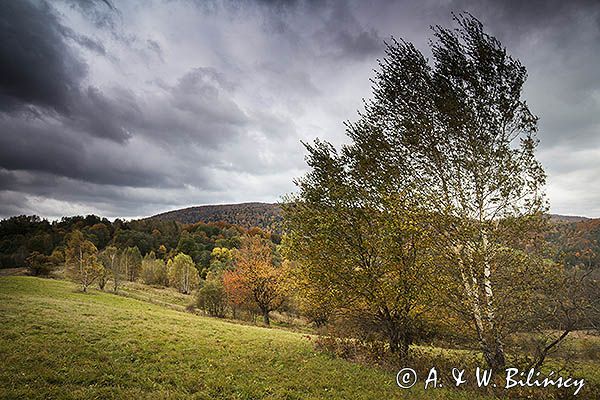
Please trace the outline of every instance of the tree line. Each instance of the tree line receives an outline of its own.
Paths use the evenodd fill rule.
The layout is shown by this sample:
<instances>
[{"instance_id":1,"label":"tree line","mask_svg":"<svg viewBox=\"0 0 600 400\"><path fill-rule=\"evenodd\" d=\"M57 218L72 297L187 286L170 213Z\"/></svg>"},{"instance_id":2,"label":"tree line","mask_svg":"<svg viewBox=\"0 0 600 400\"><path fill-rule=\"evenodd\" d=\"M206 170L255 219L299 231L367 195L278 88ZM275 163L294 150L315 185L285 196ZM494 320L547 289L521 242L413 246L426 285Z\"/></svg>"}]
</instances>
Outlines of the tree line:
<instances>
[{"instance_id":1,"label":"tree line","mask_svg":"<svg viewBox=\"0 0 600 400\"><path fill-rule=\"evenodd\" d=\"M209 223L181 224L176 222L148 220L126 222L118 219L113 222L92 215L84 217L66 217L53 223L35 216L17 216L0 222L4 260L10 260L8 266L26 266L32 275L50 275L58 272L81 285L82 292L92 286L117 292L124 282L139 282L154 286L172 287L184 294L196 294L196 305L210 315L224 318L228 313L234 318L261 316L265 324L270 325L269 313L292 303L284 293L284 288L288 285L286 264L282 259L280 248L281 237L277 233L264 231L256 227L248 229L225 223Z\"/></svg>"},{"instance_id":2,"label":"tree line","mask_svg":"<svg viewBox=\"0 0 600 400\"><path fill-rule=\"evenodd\" d=\"M143 220L125 221L118 219L111 221L94 215L67 217L52 222L34 215L32 216L16 216L0 221L0 268L32 267L27 260L34 253L39 261L35 264L41 268L45 264L49 266L60 264L64 259L64 253L69 235L76 230L80 231L100 252L108 246L113 246L122 249L130 247L136 248L142 256L154 252L157 258L166 259L173 258L178 252L190 255L203 277L211 267L211 253L215 248L232 249L240 246L242 236L260 234L277 244L282 240L277 233L269 233L258 228L248 229L225 223L207 223L183 224L172 221ZM32 270L34 274L45 273L34 266Z\"/></svg>"}]
</instances>

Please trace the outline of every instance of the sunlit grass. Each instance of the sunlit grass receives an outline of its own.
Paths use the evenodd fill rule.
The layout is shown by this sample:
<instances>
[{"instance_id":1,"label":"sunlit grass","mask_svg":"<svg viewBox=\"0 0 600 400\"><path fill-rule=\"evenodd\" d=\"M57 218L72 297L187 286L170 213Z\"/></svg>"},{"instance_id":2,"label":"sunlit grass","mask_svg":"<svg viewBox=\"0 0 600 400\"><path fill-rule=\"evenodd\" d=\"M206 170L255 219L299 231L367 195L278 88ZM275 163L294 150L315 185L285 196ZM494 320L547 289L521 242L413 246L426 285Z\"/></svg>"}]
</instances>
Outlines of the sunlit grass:
<instances>
[{"instance_id":1,"label":"sunlit grass","mask_svg":"<svg viewBox=\"0 0 600 400\"><path fill-rule=\"evenodd\" d=\"M85 398L220 399L446 399L477 399L472 393L440 389L424 391L417 387L405 392L397 387L393 373L352 363L315 352L312 345L302 334L283 330L240 325L177 311L159 305L94 290L87 294L79 292L76 285L68 282L27 277L1 277L0 285L0 398L55 399Z\"/></svg>"}]
</instances>

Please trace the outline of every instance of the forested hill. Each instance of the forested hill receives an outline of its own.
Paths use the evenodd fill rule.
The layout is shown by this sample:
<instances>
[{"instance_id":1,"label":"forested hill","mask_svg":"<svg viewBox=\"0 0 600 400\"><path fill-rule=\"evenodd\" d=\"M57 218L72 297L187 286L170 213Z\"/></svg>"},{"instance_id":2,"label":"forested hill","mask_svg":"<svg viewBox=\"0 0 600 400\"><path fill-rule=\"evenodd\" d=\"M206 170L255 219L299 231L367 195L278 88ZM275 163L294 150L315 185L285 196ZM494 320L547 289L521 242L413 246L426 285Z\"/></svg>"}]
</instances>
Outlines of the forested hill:
<instances>
[{"instance_id":1,"label":"forested hill","mask_svg":"<svg viewBox=\"0 0 600 400\"><path fill-rule=\"evenodd\" d=\"M282 219L281 214L281 208L276 204L252 202L254 203L247 203L220 205L211 205L199 206L176 210L158 214L148 218L151 219L165 221L175 221L187 224L201 222L225 222L231 224L238 225L246 228L257 227L268 230L279 231Z\"/></svg>"},{"instance_id":2,"label":"forested hill","mask_svg":"<svg viewBox=\"0 0 600 400\"><path fill-rule=\"evenodd\" d=\"M279 232L282 220L280 205L272 203L249 202L247 203L216 205L209 205L197 206L165 212L146 218L147 219L166 221L175 221L186 224L191 224L199 222L209 223L212 222L224 222L248 228L256 227ZM590 219L585 217L550 214L551 220L556 223L563 224L582 222Z\"/></svg>"},{"instance_id":3,"label":"forested hill","mask_svg":"<svg viewBox=\"0 0 600 400\"><path fill-rule=\"evenodd\" d=\"M549 214L551 222L562 224L567 223L575 223L592 220L590 218L579 216L561 215L555 214Z\"/></svg>"},{"instance_id":4,"label":"forested hill","mask_svg":"<svg viewBox=\"0 0 600 400\"><path fill-rule=\"evenodd\" d=\"M140 220L126 221L118 219L113 222L95 215L66 217L58 221L49 221L36 216L16 216L0 221L0 268L24 267L29 256L35 252L50 257L56 249L58 255L64 250L67 235L77 229L101 251L109 244L118 248L137 247L142 255L153 251L166 257L172 253L183 252L191 256L201 268L208 268L212 249L216 247L236 248L240 237L256 226L278 234L282 224L281 209L277 204L259 203L245 203L243 204L202 206L168 212ZM600 265L600 218L591 218L555 215L550 215L551 219L555 224L548 234L548 238L554 249L556 260L571 265ZM279 241L279 235L273 235L275 243ZM223 221L225 225L216 223Z\"/></svg>"}]
</instances>

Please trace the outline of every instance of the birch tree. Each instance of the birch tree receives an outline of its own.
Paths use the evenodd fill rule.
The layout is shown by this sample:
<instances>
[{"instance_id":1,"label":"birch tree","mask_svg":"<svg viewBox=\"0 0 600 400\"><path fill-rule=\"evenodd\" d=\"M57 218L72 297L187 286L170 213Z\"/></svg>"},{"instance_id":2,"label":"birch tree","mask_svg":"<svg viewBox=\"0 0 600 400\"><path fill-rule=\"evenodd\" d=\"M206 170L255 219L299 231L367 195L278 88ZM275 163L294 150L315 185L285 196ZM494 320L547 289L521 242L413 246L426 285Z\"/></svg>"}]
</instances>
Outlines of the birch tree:
<instances>
[{"instance_id":1,"label":"birch tree","mask_svg":"<svg viewBox=\"0 0 600 400\"><path fill-rule=\"evenodd\" d=\"M168 261L167 266L169 285L176 288L180 292L184 294L188 294L199 285L199 274L191 257L183 253L180 253L176 255L174 259Z\"/></svg>"},{"instance_id":2,"label":"birch tree","mask_svg":"<svg viewBox=\"0 0 600 400\"><path fill-rule=\"evenodd\" d=\"M132 282L136 280L138 276L141 269L142 257L140 252L137 246L133 247L128 247L122 250L120 260L121 268L124 274L125 279Z\"/></svg>"},{"instance_id":3,"label":"birch tree","mask_svg":"<svg viewBox=\"0 0 600 400\"><path fill-rule=\"evenodd\" d=\"M538 226L538 216L547 209L543 193L545 173L535 157L537 121L520 95L527 76L524 66L510 55L497 39L485 32L481 23L469 14L454 16L457 29L449 29L438 26L433 28L434 39L430 43L433 58L431 62L410 42L393 39L386 46L385 54L373 79L373 96L356 122L346 123L350 141L338 155L331 145L318 142L309 147L310 176L300 180L301 198L289 205L290 216L307 204L314 210L332 209L340 227L347 227L351 218L340 218L344 209L359 212L369 209L383 213L408 199L417 206L417 221L424 217L436 260L436 270L428 279L440 279L445 283L437 286L437 297L463 311L478 341L485 360L490 368L501 370L505 364L504 339L508 333L498 313L498 288L498 284L516 285L520 283L497 279L519 265L519 258L506 254L517 254L506 250L516 246L525 257L531 250L525 240ZM375 229L378 217L364 219L346 240L344 229L338 230L335 238L341 258L335 263L327 263L323 257L321 269L333 269L353 260L375 262L362 270L371 271L389 262L372 244L388 233L386 229ZM335 201L341 187L337 182L346 182L357 191L345 200L352 208ZM324 229L330 221L313 219L306 216L304 220L287 218L297 226L306 226L312 220L314 230ZM325 248L324 236L312 244L316 254L334 256L334 247ZM296 241L304 243L311 238L310 229L297 230ZM385 249L392 254L403 254L400 246L389 246ZM406 299L401 286L397 286L398 299ZM350 285L347 290L359 289L361 285Z\"/></svg>"},{"instance_id":4,"label":"birch tree","mask_svg":"<svg viewBox=\"0 0 600 400\"><path fill-rule=\"evenodd\" d=\"M98 262L97 255L97 249L93 243L85 239L81 231L75 230L69 236L67 240L67 247L65 251L65 265L67 274L74 280L81 284L82 291L86 292L88 287L100 276L103 271L103 266Z\"/></svg>"},{"instance_id":5,"label":"birch tree","mask_svg":"<svg viewBox=\"0 0 600 400\"><path fill-rule=\"evenodd\" d=\"M364 159L378 159L378 175L401 188L409 185L425 198L423 206L436 216L437 243L442 260L440 264L448 268L451 276L459 279L459 299L466 304L486 362L493 369L503 369L505 362L502 327L497 324L497 299L495 295L495 275L498 270L511 266L499 263L501 251L512 243L515 236L523 235L546 206L543 194L545 173L535 157L537 120L521 97L522 89L527 76L525 67L510 55L497 39L485 32L481 23L469 14L454 16L458 29L449 29L438 26L433 28L435 40L431 41L432 64L410 43L394 40L388 45L373 82L374 99L366 104L365 112L357 123L349 125L356 143L352 150ZM367 149L359 143L380 143Z\"/></svg>"},{"instance_id":6,"label":"birch tree","mask_svg":"<svg viewBox=\"0 0 600 400\"><path fill-rule=\"evenodd\" d=\"M113 283L113 291L117 292L122 279L122 270L121 265L119 261L119 252L117 248L113 246L108 246L100 253L100 259L104 267L109 273Z\"/></svg>"},{"instance_id":7,"label":"birch tree","mask_svg":"<svg viewBox=\"0 0 600 400\"><path fill-rule=\"evenodd\" d=\"M167 268L165 264L164 260L156 258L155 254L152 250L151 252L145 255L142 261L142 265L140 274L143 282L148 285L158 285L167 286L168 284Z\"/></svg>"}]
</instances>

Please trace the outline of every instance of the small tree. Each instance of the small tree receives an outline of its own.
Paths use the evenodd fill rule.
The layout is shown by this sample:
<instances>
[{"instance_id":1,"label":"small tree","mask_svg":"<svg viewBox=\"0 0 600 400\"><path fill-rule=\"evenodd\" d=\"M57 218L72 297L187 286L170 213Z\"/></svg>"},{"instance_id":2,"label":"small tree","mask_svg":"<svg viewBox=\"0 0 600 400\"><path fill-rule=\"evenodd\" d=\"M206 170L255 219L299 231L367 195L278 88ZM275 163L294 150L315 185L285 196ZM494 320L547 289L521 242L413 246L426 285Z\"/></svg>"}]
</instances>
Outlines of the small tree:
<instances>
[{"instance_id":1,"label":"small tree","mask_svg":"<svg viewBox=\"0 0 600 400\"><path fill-rule=\"evenodd\" d=\"M199 285L199 274L191 257L183 253L179 253L174 259L168 261L167 265L169 285L176 288L180 293L188 294Z\"/></svg>"},{"instance_id":2,"label":"small tree","mask_svg":"<svg viewBox=\"0 0 600 400\"><path fill-rule=\"evenodd\" d=\"M99 273L98 278L98 288L103 291L111 275L111 271L105 267L104 266L102 262L100 260L100 265L102 265L102 267Z\"/></svg>"},{"instance_id":3,"label":"small tree","mask_svg":"<svg viewBox=\"0 0 600 400\"><path fill-rule=\"evenodd\" d=\"M125 278L126 279L132 282L136 280L139 274L141 267L142 257L140 252L137 246L133 247L128 247L123 250L121 254L120 260L121 268L123 271Z\"/></svg>"},{"instance_id":4,"label":"small tree","mask_svg":"<svg viewBox=\"0 0 600 400\"><path fill-rule=\"evenodd\" d=\"M216 272L224 271L233 267L233 251L227 248L221 247L216 247L211 251L210 262L210 270Z\"/></svg>"},{"instance_id":5,"label":"small tree","mask_svg":"<svg viewBox=\"0 0 600 400\"><path fill-rule=\"evenodd\" d=\"M103 270L102 264L98 262L97 255L97 250L93 243L85 239L81 231L75 230L68 236L67 243L67 247L65 251L65 260L66 272L72 279L81 284L83 292L86 292L88 287L102 274Z\"/></svg>"},{"instance_id":6,"label":"small tree","mask_svg":"<svg viewBox=\"0 0 600 400\"><path fill-rule=\"evenodd\" d=\"M140 275L144 283L150 285L156 285L167 286L168 284L167 268L165 262L161 259L157 259L153 251L146 255L142 261L142 266Z\"/></svg>"},{"instance_id":7,"label":"small tree","mask_svg":"<svg viewBox=\"0 0 600 400\"><path fill-rule=\"evenodd\" d=\"M234 319L239 317L238 311L248 311L251 315L255 315L257 310L249 289L238 274L224 272L222 279L226 294L227 302L231 309Z\"/></svg>"},{"instance_id":8,"label":"small tree","mask_svg":"<svg viewBox=\"0 0 600 400\"><path fill-rule=\"evenodd\" d=\"M122 279L123 274L119 260L119 251L116 247L112 246L107 246L100 254L100 259L104 267L109 274L113 282L113 291L117 292Z\"/></svg>"},{"instance_id":9,"label":"small tree","mask_svg":"<svg viewBox=\"0 0 600 400\"><path fill-rule=\"evenodd\" d=\"M36 276L46 276L51 272L54 267L54 265L51 260L51 257L38 252L39 251L33 251L26 259L25 261L31 275Z\"/></svg>"},{"instance_id":10,"label":"small tree","mask_svg":"<svg viewBox=\"0 0 600 400\"><path fill-rule=\"evenodd\" d=\"M270 242L257 235L248 237L243 240L241 248L235 255L236 268L232 271L225 271L224 276L225 289L231 298L238 298L243 302L251 300L262 313L264 324L270 326L269 313L280 308L284 303L286 296L286 283L287 271L284 266L276 266L273 262L272 249Z\"/></svg>"},{"instance_id":11,"label":"small tree","mask_svg":"<svg viewBox=\"0 0 600 400\"><path fill-rule=\"evenodd\" d=\"M384 188L378 188L369 180L370 168L362 168L355 157L338 156L331 147L317 143L314 147L308 146L310 154L307 159L313 170L299 181L300 193L283 206L285 221L288 234L284 242L287 254L294 262L293 276L300 295L300 306L317 325L324 324L333 314L344 327L343 335L353 335L370 342L387 341L391 353L404 357L408 355L409 347L417 337L423 313L431 302L432 289L435 285L426 226L427 218L405 197L388 195Z\"/></svg>"},{"instance_id":12,"label":"small tree","mask_svg":"<svg viewBox=\"0 0 600 400\"><path fill-rule=\"evenodd\" d=\"M209 272L201 288L199 289L197 297L197 303L198 307L210 315L217 317L224 317L227 303L227 297L221 276L213 272Z\"/></svg>"}]
</instances>

